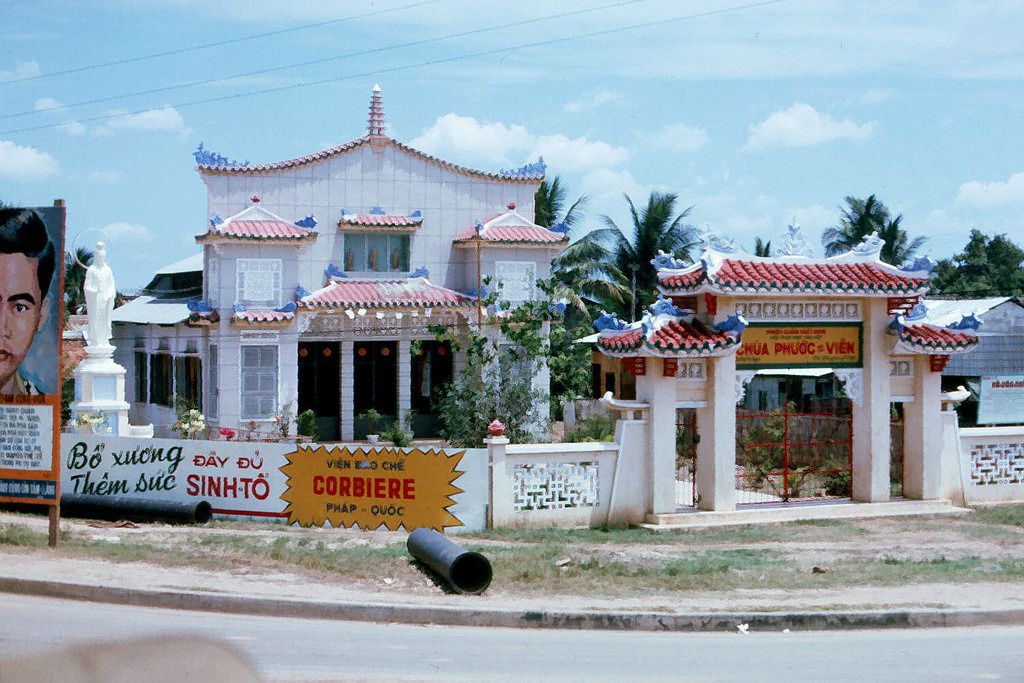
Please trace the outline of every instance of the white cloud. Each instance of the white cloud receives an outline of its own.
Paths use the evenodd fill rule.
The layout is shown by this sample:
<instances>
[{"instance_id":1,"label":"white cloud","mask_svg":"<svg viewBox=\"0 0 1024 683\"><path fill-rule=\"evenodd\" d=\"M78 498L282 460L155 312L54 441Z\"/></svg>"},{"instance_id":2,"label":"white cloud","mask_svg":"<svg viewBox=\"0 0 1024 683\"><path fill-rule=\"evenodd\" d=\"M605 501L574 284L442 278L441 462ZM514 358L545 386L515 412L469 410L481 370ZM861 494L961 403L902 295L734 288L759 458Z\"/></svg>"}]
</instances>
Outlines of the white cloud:
<instances>
[{"instance_id":1,"label":"white cloud","mask_svg":"<svg viewBox=\"0 0 1024 683\"><path fill-rule=\"evenodd\" d=\"M44 97L36 100L35 105L35 110L39 112L54 114L58 114L64 110L63 104L54 98ZM73 118L67 118L64 123L60 124L57 129L67 134L75 136L83 134L88 129L85 125Z\"/></svg>"},{"instance_id":2,"label":"white cloud","mask_svg":"<svg viewBox=\"0 0 1024 683\"><path fill-rule=\"evenodd\" d=\"M749 137L743 149L749 151L786 147L803 147L812 146L839 139L864 139L871 135L876 125L874 122L858 124L851 120L837 120L827 114L820 113L810 105L798 102L787 109L778 111L770 115L766 120L751 127Z\"/></svg>"},{"instance_id":3,"label":"white cloud","mask_svg":"<svg viewBox=\"0 0 1024 683\"><path fill-rule=\"evenodd\" d=\"M592 95L569 102L564 107L565 111L572 113L579 113L586 110L595 109L609 103L615 103L625 100L622 94L615 91L604 89L600 89Z\"/></svg>"},{"instance_id":4,"label":"white cloud","mask_svg":"<svg viewBox=\"0 0 1024 683\"><path fill-rule=\"evenodd\" d=\"M126 178L123 172L115 170L102 170L100 171L94 171L89 174L88 178L90 182L98 184L117 184L121 182Z\"/></svg>"},{"instance_id":5,"label":"white cloud","mask_svg":"<svg viewBox=\"0 0 1024 683\"><path fill-rule=\"evenodd\" d=\"M45 97L36 100L34 109L37 111L42 111L59 110L63 109L63 105L57 100L53 98Z\"/></svg>"},{"instance_id":6,"label":"white cloud","mask_svg":"<svg viewBox=\"0 0 1024 683\"><path fill-rule=\"evenodd\" d=\"M110 112L113 117L95 130L97 135L109 135L115 130L130 130L163 131L178 133L182 137L186 137L191 133L191 129L186 126L180 113L174 107L165 107L134 114L130 114L120 110Z\"/></svg>"},{"instance_id":7,"label":"white cloud","mask_svg":"<svg viewBox=\"0 0 1024 683\"><path fill-rule=\"evenodd\" d=\"M140 224L125 222L113 222L99 229L107 235L108 239L112 241L118 240L129 241L150 241L154 238L154 234L151 229L144 225Z\"/></svg>"},{"instance_id":8,"label":"white cloud","mask_svg":"<svg viewBox=\"0 0 1024 683\"><path fill-rule=\"evenodd\" d=\"M41 71L37 62L33 61L27 62L18 62L15 68L11 70L0 70L0 82L34 77L40 75Z\"/></svg>"},{"instance_id":9,"label":"white cloud","mask_svg":"<svg viewBox=\"0 0 1024 683\"><path fill-rule=\"evenodd\" d=\"M706 131L702 128L689 126L680 123L666 126L653 137L652 142L660 149L681 153L693 152L703 147L709 143L710 139Z\"/></svg>"},{"instance_id":10,"label":"white cloud","mask_svg":"<svg viewBox=\"0 0 1024 683\"><path fill-rule=\"evenodd\" d=\"M83 134L88 129L85 125L78 121L73 119L70 119L56 128L65 133L75 136Z\"/></svg>"},{"instance_id":11,"label":"white cloud","mask_svg":"<svg viewBox=\"0 0 1024 683\"><path fill-rule=\"evenodd\" d=\"M982 182L973 180L964 183L959 187L957 195L957 202L983 207L1018 204L1024 203L1024 172L1019 172L1012 175L1005 181Z\"/></svg>"},{"instance_id":12,"label":"white cloud","mask_svg":"<svg viewBox=\"0 0 1024 683\"><path fill-rule=\"evenodd\" d=\"M538 135L530 132L522 125L497 122L483 123L473 118L450 113L438 118L434 125L409 143L414 147L457 162L460 158L474 159L481 163L518 165L542 156L554 173L614 166L626 161L630 156L629 150L600 141L590 141L586 137L570 138L561 134Z\"/></svg>"},{"instance_id":13,"label":"white cloud","mask_svg":"<svg viewBox=\"0 0 1024 683\"><path fill-rule=\"evenodd\" d=\"M48 153L32 147L18 145L10 141L0 140L0 177L15 180L39 180L55 175L59 172L59 165L55 158Z\"/></svg>"}]
</instances>

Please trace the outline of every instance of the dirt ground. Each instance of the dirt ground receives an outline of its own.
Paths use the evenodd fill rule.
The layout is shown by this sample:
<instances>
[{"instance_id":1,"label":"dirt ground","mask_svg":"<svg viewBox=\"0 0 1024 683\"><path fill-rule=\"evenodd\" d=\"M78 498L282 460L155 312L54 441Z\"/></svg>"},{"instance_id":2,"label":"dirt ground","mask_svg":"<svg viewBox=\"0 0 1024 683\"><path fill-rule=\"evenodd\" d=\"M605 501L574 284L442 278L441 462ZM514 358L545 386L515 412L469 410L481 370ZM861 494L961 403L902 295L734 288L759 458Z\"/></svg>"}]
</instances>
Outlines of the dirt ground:
<instances>
[{"instance_id":1,"label":"dirt ground","mask_svg":"<svg viewBox=\"0 0 1024 683\"><path fill-rule=\"evenodd\" d=\"M406 535L400 532L314 529L229 522L200 527L64 520L61 548L45 549L45 516L0 513L0 576L155 589L229 593L283 598L414 604L436 604L525 609L633 609L679 611L921 608L996 609L1024 608L1024 505L967 514L760 525L653 534L642 530L496 531L462 535L455 540L490 557L495 572L491 588L482 596L447 595L411 561L404 548Z\"/></svg>"}]
</instances>

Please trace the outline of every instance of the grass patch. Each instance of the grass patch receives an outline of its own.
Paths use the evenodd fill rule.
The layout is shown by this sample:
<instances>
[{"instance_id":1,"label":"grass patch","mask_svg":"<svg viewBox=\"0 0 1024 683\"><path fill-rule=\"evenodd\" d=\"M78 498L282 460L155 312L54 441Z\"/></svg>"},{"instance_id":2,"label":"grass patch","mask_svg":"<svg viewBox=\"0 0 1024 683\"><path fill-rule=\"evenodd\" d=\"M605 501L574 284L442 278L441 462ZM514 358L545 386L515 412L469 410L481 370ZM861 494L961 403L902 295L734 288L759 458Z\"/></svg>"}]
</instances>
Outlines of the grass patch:
<instances>
[{"instance_id":1,"label":"grass patch","mask_svg":"<svg viewBox=\"0 0 1024 683\"><path fill-rule=\"evenodd\" d=\"M46 533L36 532L26 525L19 523L0 525L0 545L5 545L27 547L46 547L48 542L48 537Z\"/></svg>"},{"instance_id":2,"label":"grass patch","mask_svg":"<svg viewBox=\"0 0 1024 683\"><path fill-rule=\"evenodd\" d=\"M1013 505L1006 505L979 507L974 509L974 513L969 517L970 521L988 524L1003 525L1011 526L1019 528L1024 528L1024 504L1015 504Z\"/></svg>"}]
</instances>

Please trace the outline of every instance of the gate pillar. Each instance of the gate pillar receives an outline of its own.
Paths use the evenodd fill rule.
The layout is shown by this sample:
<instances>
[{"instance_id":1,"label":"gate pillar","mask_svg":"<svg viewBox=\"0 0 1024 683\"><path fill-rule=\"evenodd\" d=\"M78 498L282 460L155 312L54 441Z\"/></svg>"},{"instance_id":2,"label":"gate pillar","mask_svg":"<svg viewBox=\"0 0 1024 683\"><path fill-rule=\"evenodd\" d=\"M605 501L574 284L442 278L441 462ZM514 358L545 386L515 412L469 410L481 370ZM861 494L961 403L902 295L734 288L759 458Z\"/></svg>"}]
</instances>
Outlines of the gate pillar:
<instances>
[{"instance_id":1,"label":"gate pillar","mask_svg":"<svg viewBox=\"0 0 1024 683\"><path fill-rule=\"evenodd\" d=\"M697 409L697 432L700 438L697 448L696 486L699 509L714 511L735 510L736 463L736 356L731 354L707 359L706 407Z\"/></svg>"},{"instance_id":2,"label":"gate pillar","mask_svg":"<svg viewBox=\"0 0 1024 683\"><path fill-rule=\"evenodd\" d=\"M652 367L645 374L637 376L637 399L649 402L647 421L649 452L649 472L651 489L650 514L674 513L676 509L675 489L676 471L676 440L675 436L676 400L676 381L674 377L663 377L662 366L666 359L646 358L648 365Z\"/></svg>"},{"instance_id":3,"label":"gate pillar","mask_svg":"<svg viewBox=\"0 0 1024 683\"><path fill-rule=\"evenodd\" d=\"M914 401L904 404L904 474L903 489L905 497L916 499L938 499L941 494L942 427L941 418L941 373L931 371L930 358L925 355L917 355L914 359Z\"/></svg>"},{"instance_id":4,"label":"gate pillar","mask_svg":"<svg viewBox=\"0 0 1024 683\"><path fill-rule=\"evenodd\" d=\"M852 498L856 502L886 502L890 496L890 377L887 299L862 299L862 309L864 313L863 342L863 366L858 397L848 390L853 406Z\"/></svg>"}]
</instances>

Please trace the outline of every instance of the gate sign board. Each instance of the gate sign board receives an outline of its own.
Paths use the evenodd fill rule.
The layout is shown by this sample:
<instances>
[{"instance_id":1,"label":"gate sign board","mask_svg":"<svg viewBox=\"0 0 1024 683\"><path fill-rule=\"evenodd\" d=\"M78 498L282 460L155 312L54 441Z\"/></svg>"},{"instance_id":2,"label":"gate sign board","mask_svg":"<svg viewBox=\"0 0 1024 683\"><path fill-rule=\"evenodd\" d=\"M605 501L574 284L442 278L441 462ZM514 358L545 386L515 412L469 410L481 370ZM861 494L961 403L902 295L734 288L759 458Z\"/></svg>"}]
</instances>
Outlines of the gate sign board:
<instances>
[{"instance_id":1,"label":"gate sign board","mask_svg":"<svg viewBox=\"0 0 1024 683\"><path fill-rule=\"evenodd\" d=\"M841 368L862 367L862 325L858 323L783 323L755 324L748 325L744 332L741 346L737 353L736 364L738 369L786 368Z\"/></svg>"},{"instance_id":2,"label":"gate sign board","mask_svg":"<svg viewBox=\"0 0 1024 683\"><path fill-rule=\"evenodd\" d=\"M977 424L1024 424L1024 375L999 375L997 376L982 376L980 386Z\"/></svg>"},{"instance_id":3,"label":"gate sign board","mask_svg":"<svg viewBox=\"0 0 1024 683\"><path fill-rule=\"evenodd\" d=\"M63 206L29 209L0 209L0 304L3 308L0 336L0 502L32 503L53 506L58 501L59 467L58 442L61 388L59 367L62 308L63 243L65 210Z\"/></svg>"},{"instance_id":4,"label":"gate sign board","mask_svg":"<svg viewBox=\"0 0 1024 683\"><path fill-rule=\"evenodd\" d=\"M289 523L305 526L323 526L327 521L334 527L378 528L382 525L393 531L402 526L408 530L423 527L442 531L449 526L461 526L462 522L447 509L456 502L450 497L463 491L452 483L463 473L455 471L465 451L449 454L440 449L357 448L320 446L314 450L303 449L287 455L288 463L280 469L288 478L288 487L282 497L288 504L285 510Z\"/></svg>"}]
</instances>

